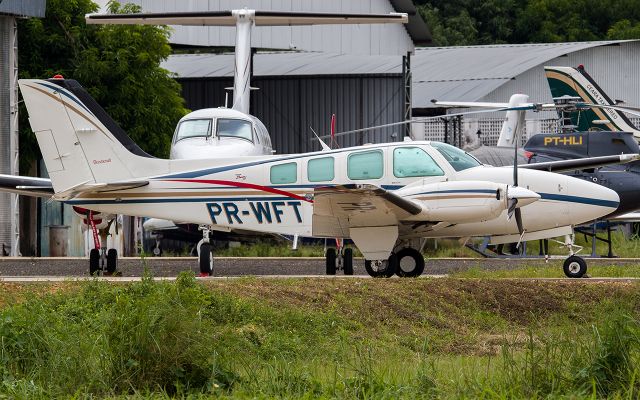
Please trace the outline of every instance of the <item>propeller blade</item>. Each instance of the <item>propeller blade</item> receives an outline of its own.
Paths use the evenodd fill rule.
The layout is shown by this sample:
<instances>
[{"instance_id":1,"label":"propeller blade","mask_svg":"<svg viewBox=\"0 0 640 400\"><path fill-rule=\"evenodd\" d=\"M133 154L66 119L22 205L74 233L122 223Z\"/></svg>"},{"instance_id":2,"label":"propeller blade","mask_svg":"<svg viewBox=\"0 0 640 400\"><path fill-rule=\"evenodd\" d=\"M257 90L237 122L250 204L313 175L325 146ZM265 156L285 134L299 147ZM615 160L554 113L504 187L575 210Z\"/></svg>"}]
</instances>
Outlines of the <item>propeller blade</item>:
<instances>
[{"instance_id":1,"label":"propeller blade","mask_svg":"<svg viewBox=\"0 0 640 400\"><path fill-rule=\"evenodd\" d=\"M517 198L511 198L510 200L509 198L508 208L508 212L507 217L508 215L508 220L511 220L515 211L517 210L517 206L518 200Z\"/></svg>"},{"instance_id":2,"label":"propeller blade","mask_svg":"<svg viewBox=\"0 0 640 400\"><path fill-rule=\"evenodd\" d=\"M516 208L515 211L515 215L516 223L518 228L518 232L522 235L524 232L524 231L521 212L520 208Z\"/></svg>"},{"instance_id":3,"label":"propeller blade","mask_svg":"<svg viewBox=\"0 0 640 400\"><path fill-rule=\"evenodd\" d=\"M515 211L516 222L520 236L520 237L516 245L516 248L519 249L519 247L523 239L525 232L522 221L521 211L518 207Z\"/></svg>"},{"instance_id":4,"label":"propeller blade","mask_svg":"<svg viewBox=\"0 0 640 400\"><path fill-rule=\"evenodd\" d=\"M640 108L631 107L627 107L608 105L595 104L585 103L580 103L579 102L578 107L582 106L592 108L607 108L619 111L637 116L640 116Z\"/></svg>"}]
</instances>

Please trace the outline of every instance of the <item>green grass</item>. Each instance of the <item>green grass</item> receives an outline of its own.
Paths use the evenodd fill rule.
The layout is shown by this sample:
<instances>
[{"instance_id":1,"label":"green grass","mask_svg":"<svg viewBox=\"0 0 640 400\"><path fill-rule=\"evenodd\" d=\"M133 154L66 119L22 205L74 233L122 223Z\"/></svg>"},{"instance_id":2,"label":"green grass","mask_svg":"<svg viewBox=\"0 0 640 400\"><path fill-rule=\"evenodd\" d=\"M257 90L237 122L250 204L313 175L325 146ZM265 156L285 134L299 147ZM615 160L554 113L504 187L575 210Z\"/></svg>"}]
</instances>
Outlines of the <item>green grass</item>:
<instances>
[{"instance_id":1,"label":"green grass","mask_svg":"<svg viewBox=\"0 0 640 400\"><path fill-rule=\"evenodd\" d=\"M219 398L582 398L599 397L636 398L639 393L640 355L640 286L632 283L608 283L441 279L391 280L351 279L242 279L201 283L185 273L175 283L151 281L116 285L98 281L57 285L0 285L0 398L166 398L170 397Z\"/></svg>"},{"instance_id":2,"label":"green grass","mask_svg":"<svg viewBox=\"0 0 640 400\"><path fill-rule=\"evenodd\" d=\"M512 269L489 270L484 268L476 267L472 267L466 270L459 271L449 274L450 277L459 278L565 278L564 272L560 266L561 261L553 260L547 265L533 265L519 267ZM640 264L626 265L592 265L588 266L588 276L594 278L640 278Z\"/></svg>"}]
</instances>

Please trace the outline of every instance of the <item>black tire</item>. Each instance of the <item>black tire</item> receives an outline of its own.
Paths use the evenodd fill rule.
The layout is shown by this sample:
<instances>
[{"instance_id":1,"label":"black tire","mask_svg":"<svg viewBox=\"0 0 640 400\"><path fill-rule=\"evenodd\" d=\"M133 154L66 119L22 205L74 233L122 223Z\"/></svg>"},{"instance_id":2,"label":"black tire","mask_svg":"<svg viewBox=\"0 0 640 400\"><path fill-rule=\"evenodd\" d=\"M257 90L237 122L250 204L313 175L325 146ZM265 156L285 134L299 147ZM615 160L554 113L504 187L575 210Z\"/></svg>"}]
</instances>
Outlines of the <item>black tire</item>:
<instances>
[{"instance_id":1,"label":"black tire","mask_svg":"<svg viewBox=\"0 0 640 400\"><path fill-rule=\"evenodd\" d=\"M117 250L115 249L109 249L107 253L106 271L110 274L114 274L116 272L117 268L117 261L118 257Z\"/></svg>"},{"instance_id":2,"label":"black tire","mask_svg":"<svg viewBox=\"0 0 640 400\"><path fill-rule=\"evenodd\" d=\"M398 263L398 259L396 255L392 253L388 260L385 260L382 268L374 269L371 260L365 260L365 269L369 275L375 278L388 277L393 276L397 268Z\"/></svg>"},{"instance_id":3,"label":"black tire","mask_svg":"<svg viewBox=\"0 0 640 400\"><path fill-rule=\"evenodd\" d=\"M325 255L326 265L326 274L329 275L336 275L336 269L337 271L336 262L336 249L334 248L328 248Z\"/></svg>"},{"instance_id":4,"label":"black tire","mask_svg":"<svg viewBox=\"0 0 640 400\"><path fill-rule=\"evenodd\" d=\"M213 259L212 248L210 243L203 243L200 247L199 260L200 276L213 276Z\"/></svg>"},{"instance_id":5,"label":"black tire","mask_svg":"<svg viewBox=\"0 0 640 400\"><path fill-rule=\"evenodd\" d=\"M343 267L344 275L353 275L354 271L353 270L353 249L349 248L345 248L343 255Z\"/></svg>"},{"instance_id":6,"label":"black tire","mask_svg":"<svg viewBox=\"0 0 640 400\"><path fill-rule=\"evenodd\" d=\"M398 265L396 270L396 274L400 277L416 277L420 276L423 272L425 267L425 262L424 258L421 253L417 250L412 248L405 248L396 253L398 261ZM403 259L411 259L412 261L408 266L405 262L403 265Z\"/></svg>"},{"instance_id":7,"label":"black tire","mask_svg":"<svg viewBox=\"0 0 640 400\"><path fill-rule=\"evenodd\" d=\"M587 266L586 262L583 258L574 255L569 257L564 261L563 268L565 275L570 278L581 278L586 274L587 270Z\"/></svg>"},{"instance_id":8,"label":"black tire","mask_svg":"<svg viewBox=\"0 0 640 400\"><path fill-rule=\"evenodd\" d=\"M398 268L398 258L396 254L392 253L387 261L387 267L384 271L383 276L389 278L393 276L396 272Z\"/></svg>"},{"instance_id":9,"label":"black tire","mask_svg":"<svg viewBox=\"0 0 640 400\"><path fill-rule=\"evenodd\" d=\"M100 270L100 250L94 248L90 250L89 261L90 275L93 276L98 274Z\"/></svg>"}]
</instances>

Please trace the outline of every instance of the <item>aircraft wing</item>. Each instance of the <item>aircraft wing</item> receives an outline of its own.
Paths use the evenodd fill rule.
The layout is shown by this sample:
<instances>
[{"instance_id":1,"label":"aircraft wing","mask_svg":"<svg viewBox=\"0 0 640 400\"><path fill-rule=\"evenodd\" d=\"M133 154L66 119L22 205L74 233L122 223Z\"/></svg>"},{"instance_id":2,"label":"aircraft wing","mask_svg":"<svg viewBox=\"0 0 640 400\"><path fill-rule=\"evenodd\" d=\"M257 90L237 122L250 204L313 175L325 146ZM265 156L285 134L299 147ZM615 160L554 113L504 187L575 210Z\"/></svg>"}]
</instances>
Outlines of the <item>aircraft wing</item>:
<instances>
[{"instance_id":1,"label":"aircraft wing","mask_svg":"<svg viewBox=\"0 0 640 400\"><path fill-rule=\"evenodd\" d=\"M417 203L374 185L343 185L314 189L313 226L314 235L342 237L349 235L349 229L355 227L380 226L395 225L404 219L422 212L422 207Z\"/></svg>"},{"instance_id":2,"label":"aircraft wing","mask_svg":"<svg viewBox=\"0 0 640 400\"><path fill-rule=\"evenodd\" d=\"M116 14L86 14L85 19L87 24L136 24L169 25L216 26L235 26L237 20L233 10L224 11L207 11L185 12ZM307 12L272 11L264 11L254 10L254 18L255 26L280 26L303 25L334 24L366 24L389 23L408 23L408 15L404 13L372 14L311 13Z\"/></svg>"},{"instance_id":3,"label":"aircraft wing","mask_svg":"<svg viewBox=\"0 0 640 400\"><path fill-rule=\"evenodd\" d=\"M530 169L554 172L562 172L586 169L595 168L616 164L623 164L635 161L640 160L640 154L621 154L619 155L614 155L575 159L565 160L528 164L524 164L518 165L518 168Z\"/></svg>"},{"instance_id":4,"label":"aircraft wing","mask_svg":"<svg viewBox=\"0 0 640 400\"><path fill-rule=\"evenodd\" d=\"M51 197L54 193L53 187L50 179L24 176L4 175L0 173L0 192L7 192L36 197Z\"/></svg>"}]
</instances>

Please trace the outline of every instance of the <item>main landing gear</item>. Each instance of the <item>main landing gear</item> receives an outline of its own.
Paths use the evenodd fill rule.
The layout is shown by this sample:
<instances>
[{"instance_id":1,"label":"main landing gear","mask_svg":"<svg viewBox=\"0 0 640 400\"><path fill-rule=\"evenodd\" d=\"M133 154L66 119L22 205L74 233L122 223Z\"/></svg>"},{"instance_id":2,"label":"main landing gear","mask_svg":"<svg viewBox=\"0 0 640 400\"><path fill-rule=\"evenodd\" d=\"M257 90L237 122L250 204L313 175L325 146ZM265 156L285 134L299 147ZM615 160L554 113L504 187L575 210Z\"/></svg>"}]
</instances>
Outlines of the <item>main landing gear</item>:
<instances>
[{"instance_id":1,"label":"main landing gear","mask_svg":"<svg viewBox=\"0 0 640 400\"><path fill-rule=\"evenodd\" d=\"M202 225L198 228L203 232L203 239L199 242L197 246L198 252L198 259L200 275L201 277L205 277L212 276L214 268L213 249L209 236L210 236L210 227L206 225Z\"/></svg>"},{"instance_id":2,"label":"main landing gear","mask_svg":"<svg viewBox=\"0 0 640 400\"><path fill-rule=\"evenodd\" d=\"M106 228L100 230L99 232L92 217L90 215L89 219L94 241L94 248L90 250L89 259L89 269L90 275L95 276L101 274L107 276L113 276L117 274L118 254L115 248L107 249L107 238L110 226L116 220L113 220L108 224Z\"/></svg>"},{"instance_id":3,"label":"main landing gear","mask_svg":"<svg viewBox=\"0 0 640 400\"><path fill-rule=\"evenodd\" d=\"M423 273L425 266L425 261L420 251L411 247L405 247L391 254L387 260L365 260L365 269L370 276L378 278L383 277L389 278L395 274L399 277L405 278L412 277L418 277Z\"/></svg>"},{"instance_id":4,"label":"main landing gear","mask_svg":"<svg viewBox=\"0 0 640 400\"><path fill-rule=\"evenodd\" d=\"M326 250L325 258L326 262L326 275L336 275L337 270L342 270L345 275L353 275L353 248L344 247L342 241L338 241L338 247L336 248L331 247Z\"/></svg>"}]
</instances>

